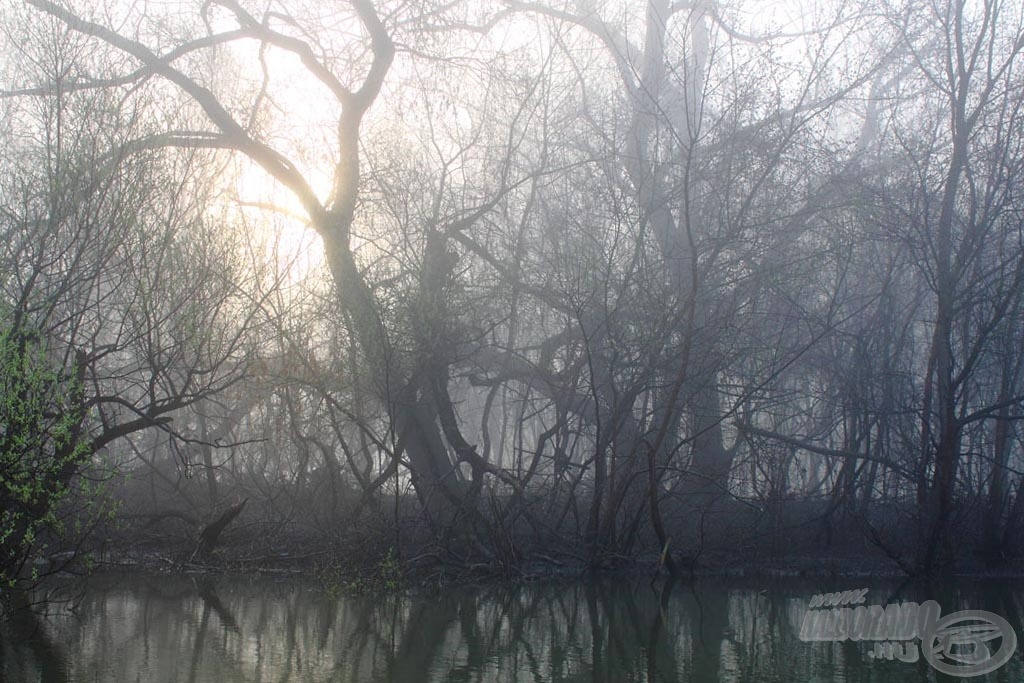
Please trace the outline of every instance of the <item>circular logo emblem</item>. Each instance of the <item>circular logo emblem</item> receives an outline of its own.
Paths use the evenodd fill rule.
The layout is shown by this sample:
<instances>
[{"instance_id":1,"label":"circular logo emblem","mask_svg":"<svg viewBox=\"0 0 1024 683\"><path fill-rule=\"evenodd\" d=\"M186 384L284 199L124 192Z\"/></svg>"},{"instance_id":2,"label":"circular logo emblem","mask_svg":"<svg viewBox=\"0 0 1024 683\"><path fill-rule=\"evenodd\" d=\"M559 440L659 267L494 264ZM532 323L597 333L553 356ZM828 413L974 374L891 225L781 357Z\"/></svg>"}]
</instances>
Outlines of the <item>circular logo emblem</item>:
<instances>
[{"instance_id":1,"label":"circular logo emblem","mask_svg":"<svg viewBox=\"0 0 1024 683\"><path fill-rule=\"evenodd\" d=\"M1017 643L1016 633L1005 619L990 612L978 610L965 610L948 614L937 621L932 632L921 634L923 655L931 666L940 672L959 677L971 677L991 672L1006 663L1014 653ZM993 643L1000 638L1000 644Z\"/></svg>"}]
</instances>

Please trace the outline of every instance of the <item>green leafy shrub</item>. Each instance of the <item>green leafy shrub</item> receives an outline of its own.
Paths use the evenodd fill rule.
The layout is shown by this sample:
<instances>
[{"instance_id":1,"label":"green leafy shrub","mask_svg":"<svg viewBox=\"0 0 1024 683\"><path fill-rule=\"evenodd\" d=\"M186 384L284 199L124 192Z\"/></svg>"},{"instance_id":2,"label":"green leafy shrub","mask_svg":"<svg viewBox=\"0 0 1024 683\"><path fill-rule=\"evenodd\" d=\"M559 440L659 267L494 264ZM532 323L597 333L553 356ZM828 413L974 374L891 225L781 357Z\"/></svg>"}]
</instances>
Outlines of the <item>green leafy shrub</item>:
<instances>
[{"instance_id":1,"label":"green leafy shrub","mask_svg":"<svg viewBox=\"0 0 1024 683\"><path fill-rule=\"evenodd\" d=\"M46 548L47 538L63 533L62 524L57 514L58 506L68 495L72 478L89 454L89 445L80 436L83 414L81 359L66 373L49 360L44 339L36 332L0 319L0 585L10 589L39 578L31 560Z\"/></svg>"}]
</instances>

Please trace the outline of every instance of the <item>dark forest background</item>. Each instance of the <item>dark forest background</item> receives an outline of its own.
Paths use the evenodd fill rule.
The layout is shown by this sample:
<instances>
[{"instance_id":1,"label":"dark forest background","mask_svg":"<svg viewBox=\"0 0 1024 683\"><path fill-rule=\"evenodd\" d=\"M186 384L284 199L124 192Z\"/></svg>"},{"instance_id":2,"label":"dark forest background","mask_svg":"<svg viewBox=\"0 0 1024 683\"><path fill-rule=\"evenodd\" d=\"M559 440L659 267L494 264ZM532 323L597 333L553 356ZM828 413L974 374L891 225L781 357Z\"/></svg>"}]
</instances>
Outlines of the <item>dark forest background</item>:
<instances>
[{"instance_id":1,"label":"dark forest background","mask_svg":"<svg viewBox=\"0 0 1024 683\"><path fill-rule=\"evenodd\" d=\"M168 558L175 562L370 561L518 573L528 568L613 567L640 561L672 571L763 563L821 568L874 559L915 575L1009 565L1024 552L1024 15L1019 2L930 0L761 4L711 0L426 1L121 3L29 1L3 4L0 27L0 574L7 587L27 586L68 564Z\"/></svg>"}]
</instances>

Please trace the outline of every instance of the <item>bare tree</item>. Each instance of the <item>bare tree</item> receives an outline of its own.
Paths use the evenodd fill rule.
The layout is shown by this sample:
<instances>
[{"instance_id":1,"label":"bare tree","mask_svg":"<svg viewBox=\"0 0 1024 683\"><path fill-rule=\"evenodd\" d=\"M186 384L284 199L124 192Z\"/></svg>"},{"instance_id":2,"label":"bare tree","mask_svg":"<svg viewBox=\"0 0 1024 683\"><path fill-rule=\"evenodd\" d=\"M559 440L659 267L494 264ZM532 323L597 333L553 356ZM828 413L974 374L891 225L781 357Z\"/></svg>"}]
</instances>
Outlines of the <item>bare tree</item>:
<instances>
[{"instance_id":1,"label":"bare tree","mask_svg":"<svg viewBox=\"0 0 1024 683\"><path fill-rule=\"evenodd\" d=\"M218 170L214 156L192 150L169 154L147 151L125 153L143 129L138 101L114 88L78 88L73 84L88 57L84 39L56 20L30 21L21 16L20 30L38 39L25 42L11 58L26 67L21 76L36 79L34 86L3 91L5 138L12 142L4 154L0 299L5 354L4 377L21 388L4 398L16 412L32 411L41 440L26 449L3 448L12 487L4 488L5 528L9 520L17 530L4 541L4 580L33 579L31 560L62 533L66 518L88 527L102 521L108 510L97 487L124 463L126 438L145 430L159 430L181 445L193 436L180 418L188 408L237 384L254 354L252 335L260 321L260 306L246 290L247 271L237 241L220 233L213 217L210 187L202 184ZM15 413L4 415L4 438L14 438ZM28 481L36 481L38 493L17 492Z\"/></svg>"}]
</instances>

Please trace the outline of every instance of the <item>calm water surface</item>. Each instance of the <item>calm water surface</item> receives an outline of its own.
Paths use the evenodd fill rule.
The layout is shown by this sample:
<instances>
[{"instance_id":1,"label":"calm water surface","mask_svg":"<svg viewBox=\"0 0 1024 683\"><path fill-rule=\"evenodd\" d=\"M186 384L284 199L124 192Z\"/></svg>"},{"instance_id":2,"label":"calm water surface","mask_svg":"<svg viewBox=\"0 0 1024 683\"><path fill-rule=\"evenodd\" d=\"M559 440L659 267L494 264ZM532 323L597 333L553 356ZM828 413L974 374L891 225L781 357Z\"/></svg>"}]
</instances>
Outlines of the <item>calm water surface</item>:
<instances>
[{"instance_id":1,"label":"calm water surface","mask_svg":"<svg viewBox=\"0 0 1024 683\"><path fill-rule=\"evenodd\" d=\"M810 597L816 593L870 587L866 604L935 599L946 613L964 609L983 609L1005 617L1021 637L1024 586L1020 583L964 582L926 585L839 579L650 582L644 579L550 580L527 583L451 587L390 596L329 599L317 583L268 578L102 575L63 593L73 602L52 605L46 618L24 615L0 627L0 680L7 682L264 681L487 681L710 681L787 683L805 681L977 681L1024 682L1023 645L1008 663L991 674L965 679L938 674L922 659L916 663L871 659L869 643L806 643L797 638Z\"/></svg>"}]
</instances>

